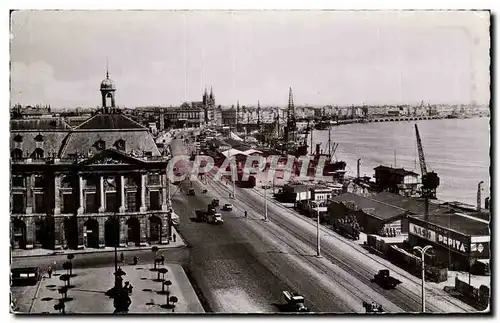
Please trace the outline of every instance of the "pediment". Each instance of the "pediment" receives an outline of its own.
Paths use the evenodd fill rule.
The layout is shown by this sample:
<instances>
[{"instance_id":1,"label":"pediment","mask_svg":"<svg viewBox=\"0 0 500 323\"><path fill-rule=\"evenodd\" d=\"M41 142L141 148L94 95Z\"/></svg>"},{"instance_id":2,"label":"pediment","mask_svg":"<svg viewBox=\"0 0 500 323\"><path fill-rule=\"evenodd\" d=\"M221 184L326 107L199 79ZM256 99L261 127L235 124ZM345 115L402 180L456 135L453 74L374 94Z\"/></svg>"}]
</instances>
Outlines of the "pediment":
<instances>
[{"instance_id":1,"label":"pediment","mask_svg":"<svg viewBox=\"0 0 500 323\"><path fill-rule=\"evenodd\" d=\"M88 158L80 163L82 166L101 165L140 165L144 164L144 161L132 156L126 154L122 152L112 149L108 149L103 151L88 157Z\"/></svg>"}]
</instances>

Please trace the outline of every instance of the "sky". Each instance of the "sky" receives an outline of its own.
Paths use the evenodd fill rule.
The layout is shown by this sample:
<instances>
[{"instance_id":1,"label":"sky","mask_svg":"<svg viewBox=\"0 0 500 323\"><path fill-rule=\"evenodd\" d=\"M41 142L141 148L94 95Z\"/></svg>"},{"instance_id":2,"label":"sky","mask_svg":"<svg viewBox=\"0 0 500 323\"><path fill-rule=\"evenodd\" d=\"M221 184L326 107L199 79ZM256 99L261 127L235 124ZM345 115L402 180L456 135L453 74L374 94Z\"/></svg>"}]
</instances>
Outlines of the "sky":
<instances>
[{"instance_id":1,"label":"sky","mask_svg":"<svg viewBox=\"0 0 500 323\"><path fill-rule=\"evenodd\" d=\"M187 101L199 101L205 88L213 88L217 104L229 106L239 101L240 105L255 106L259 100L261 105L286 106L288 102L288 89L292 86L295 105L418 104L422 101L434 104L487 104L489 100L489 12L412 11L152 11L16 11L11 14L11 104L50 104L53 109L100 106L99 84L105 77L107 65L110 77L116 84L116 103L127 108L152 105L175 106Z\"/></svg>"}]
</instances>

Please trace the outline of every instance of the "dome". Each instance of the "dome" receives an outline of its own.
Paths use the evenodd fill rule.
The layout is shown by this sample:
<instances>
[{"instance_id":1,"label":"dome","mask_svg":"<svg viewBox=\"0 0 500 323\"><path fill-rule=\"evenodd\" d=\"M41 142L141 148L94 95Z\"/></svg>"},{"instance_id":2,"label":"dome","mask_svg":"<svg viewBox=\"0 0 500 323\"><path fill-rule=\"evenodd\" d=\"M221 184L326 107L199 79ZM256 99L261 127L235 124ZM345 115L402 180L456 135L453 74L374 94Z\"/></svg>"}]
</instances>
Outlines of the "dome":
<instances>
[{"instance_id":1,"label":"dome","mask_svg":"<svg viewBox=\"0 0 500 323\"><path fill-rule=\"evenodd\" d=\"M108 77L101 82L100 90L116 90L116 88L114 82Z\"/></svg>"}]
</instances>

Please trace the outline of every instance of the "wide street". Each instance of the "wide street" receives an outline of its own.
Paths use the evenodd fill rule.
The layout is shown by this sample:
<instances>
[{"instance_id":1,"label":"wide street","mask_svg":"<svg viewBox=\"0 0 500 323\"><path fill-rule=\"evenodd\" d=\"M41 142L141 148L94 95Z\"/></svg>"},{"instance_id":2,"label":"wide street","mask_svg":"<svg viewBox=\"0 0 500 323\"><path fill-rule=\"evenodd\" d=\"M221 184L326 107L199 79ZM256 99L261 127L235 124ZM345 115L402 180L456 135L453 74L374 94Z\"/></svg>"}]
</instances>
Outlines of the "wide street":
<instances>
[{"instance_id":1,"label":"wide street","mask_svg":"<svg viewBox=\"0 0 500 323\"><path fill-rule=\"evenodd\" d=\"M192 247L190 267L193 276L213 311L229 312L240 311L262 312L277 311L270 305L282 302L281 290L285 288L302 293L306 299L306 303L313 311L328 312L365 312L361 305L363 301L377 301L389 312L419 312L421 308L419 279L375 257L360 248L355 248L344 238L322 228L322 258L316 258L316 228L312 222L268 200L268 222L262 221L264 210L264 198L257 190L236 188L236 200L228 198L231 188L222 183L208 180L206 197L201 192L205 186L197 181L182 183L184 192L173 197L174 208L181 218L181 234ZM213 196L219 198L222 204L228 202L234 205L233 212L223 212L224 226L215 226L190 221L196 209L204 209ZM427 312L456 312L473 311L472 307L450 298L442 291L431 288L427 289ZM390 268L396 277L404 282L395 290L385 290L370 281L374 274L382 268ZM182 153L182 142L176 139L172 142L173 152ZM188 187L195 188L196 196L185 196ZM245 209L250 216L246 220L243 215Z\"/></svg>"}]
</instances>

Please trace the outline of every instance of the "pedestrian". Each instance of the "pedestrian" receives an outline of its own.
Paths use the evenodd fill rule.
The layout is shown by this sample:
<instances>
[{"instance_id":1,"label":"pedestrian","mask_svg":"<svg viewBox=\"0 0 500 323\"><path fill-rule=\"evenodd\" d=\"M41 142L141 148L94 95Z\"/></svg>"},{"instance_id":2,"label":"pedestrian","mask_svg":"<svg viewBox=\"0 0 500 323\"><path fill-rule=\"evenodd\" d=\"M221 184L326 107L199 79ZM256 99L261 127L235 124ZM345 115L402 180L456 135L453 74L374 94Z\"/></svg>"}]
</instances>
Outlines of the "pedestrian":
<instances>
[{"instance_id":1,"label":"pedestrian","mask_svg":"<svg viewBox=\"0 0 500 323\"><path fill-rule=\"evenodd\" d=\"M247 217L247 211L245 209L244 215L246 219Z\"/></svg>"},{"instance_id":2,"label":"pedestrian","mask_svg":"<svg viewBox=\"0 0 500 323\"><path fill-rule=\"evenodd\" d=\"M138 264L138 260L139 260L137 256L134 256L133 259L133 264L136 265Z\"/></svg>"},{"instance_id":3,"label":"pedestrian","mask_svg":"<svg viewBox=\"0 0 500 323\"><path fill-rule=\"evenodd\" d=\"M128 288L128 293L131 294L132 294L133 288L134 287L130 284Z\"/></svg>"},{"instance_id":4,"label":"pedestrian","mask_svg":"<svg viewBox=\"0 0 500 323\"><path fill-rule=\"evenodd\" d=\"M124 256L123 252L121 252L120 256L120 260L123 264L124 262Z\"/></svg>"},{"instance_id":5,"label":"pedestrian","mask_svg":"<svg viewBox=\"0 0 500 323\"><path fill-rule=\"evenodd\" d=\"M173 242L176 242L176 235L177 234L173 233Z\"/></svg>"},{"instance_id":6,"label":"pedestrian","mask_svg":"<svg viewBox=\"0 0 500 323\"><path fill-rule=\"evenodd\" d=\"M161 256L161 262L163 266L164 264L165 258L163 254Z\"/></svg>"},{"instance_id":7,"label":"pedestrian","mask_svg":"<svg viewBox=\"0 0 500 323\"><path fill-rule=\"evenodd\" d=\"M48 269L48 273L50 279L52 276L52 269L49 265Z\"/></svg>"}]
</instances>

